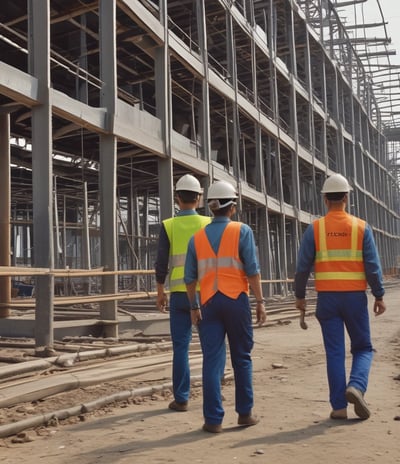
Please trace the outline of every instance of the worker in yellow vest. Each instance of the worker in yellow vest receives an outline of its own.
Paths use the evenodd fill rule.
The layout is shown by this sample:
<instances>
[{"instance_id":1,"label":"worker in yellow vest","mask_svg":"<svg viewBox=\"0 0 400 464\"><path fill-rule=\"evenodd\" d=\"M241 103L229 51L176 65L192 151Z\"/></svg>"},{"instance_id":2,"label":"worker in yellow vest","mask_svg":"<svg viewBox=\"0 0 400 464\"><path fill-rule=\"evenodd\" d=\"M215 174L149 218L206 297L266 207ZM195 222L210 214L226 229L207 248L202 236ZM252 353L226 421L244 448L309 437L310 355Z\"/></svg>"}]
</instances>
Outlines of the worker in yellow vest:
<instances>
[{"instance_id":1,"label":"worker in yellow vest","mask_svg":"<svg viewBox=\"0 0 400 464\"><path fill-rule=\"evenodd\" d=\"M313 222L306 230L303 236L298 255L295 278L296 307L301 311L306 310L306 286L309 275L314 265L317 299L316 316L320 324L326 353L327 371L332 410L330 415L331 419L347 419L347 403L354 403L354 410L359 419L369 419L370 411L364 397L368 385L368 381L373 355L366 289L368 283L375 298L373 312L377 316L385 312L383 277L379 257L370 226L364 221L345 212L351 188L346 178L339 174L333 174L324 183L322 191L328 212L325 216ZM345 364L345 327L350 338L352 359L351 369L347 380Z\"/></svg>"},{"instance_id":2,"label":"worker in yellow vest","mask_svg":"<svg viewBox=\"0 0 400 464\"><path fill-rule=\"evenodd\" d=\"M155 268L157 287L157 307L162 312L166 312L168 300L165 290L165 284L168 273L170 296L169 300L170 328L173 347L173 356L172 377L174 400L169 404L169 408L175 411L187 411L190 389L189 346L192 336L192 330L190 304L187 296L185 284L183 280L185 259L188 241L193 234L211 221L210 217L200 215L196 212L202 192L199 181L192 175L186 174L177 181L175 189L176 195L176 201L180 210L176 216L163 221L160 230L157 257Z\"/></svg>"},{"instance_id":3,"label":"worker in yellow vest","mask_svg":"<svg viewBox=\"0 0 400 464\"><path fill-rule=\"evenodd\" d=\"M235 380L235 409L238 414L238 425L243 426L251 426L258 423L258 418L252 414L253 400L251 351L253 347L253 331L251 310L249 300L249 284L256 298L256 314L258 323L262 324L266 318L260 278L259 264L257 259L253 232L248 225L230 220L236 211L237 192L229 182L219 181L210 186L207 197L208 205L214 216L213 221L194 235L189 242L185 266L185 281L192 310L192 323L198 327L203 356L203 399L204 431L214 433L221 432L224 413L221 392L221 382L225 366L225 338L228 338L231 359ZM200 304L196 289L200 281Z\"/></svg>"}]
</instances>

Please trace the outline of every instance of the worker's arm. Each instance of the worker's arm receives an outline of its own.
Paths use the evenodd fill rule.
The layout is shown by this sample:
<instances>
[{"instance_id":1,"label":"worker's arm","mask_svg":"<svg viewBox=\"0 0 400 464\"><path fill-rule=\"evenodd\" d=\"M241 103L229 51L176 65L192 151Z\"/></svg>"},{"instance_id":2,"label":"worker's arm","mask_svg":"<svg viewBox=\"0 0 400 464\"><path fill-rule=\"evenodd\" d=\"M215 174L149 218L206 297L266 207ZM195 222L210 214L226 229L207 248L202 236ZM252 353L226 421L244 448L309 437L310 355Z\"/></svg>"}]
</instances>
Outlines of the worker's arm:
<instances>
[{"instance_id":1,"label":"worker's arm","mask_svg":"<svg viewBox=\"0 0 400 464\"><path fill-rule=\"evenodd\" d=\"M255 275L247 277L249 284L254 295L256 299L256 320L257 324L262 325L266 320L266 314L263 295L261 285L261 281L260 274L255 274Z\"/></svg>"},{"instance_id":2,"label":"worker's arm","mask_svg":"<svg viewBox=\"0 0 400 464\"><path fill-rule=\"evenodd\" d=\"M156 305L160 312L165 313L168 305L168 297L166 293L165 292L165 288L163 283L157 283L157 294Z\"/></svg>"},{"instance_id":3,"label":"worker's arm","mask_svg":"<svg viewBox=\"0 0 400 464\"><path fill-rule=\"evenodd\" d=\"M168 273L170 243L163 223L161 226L159 237L157 255L157 259L155 265L155 273L157 285L157 296L156 303L157 307L161 312L165 312L168 304L168 298L165 292L165 281L167 277Z\"/></svg>"},{"instance_id":4,"label":"worker's arm","mask_svg":"<svg viewBox=\"0 0 400 464\"><path fill-rule=\"evenodd\" d=\"M197 256L195 250L193 236L189 241L185 260L184 281L186 285L187 293L191 309L191 319L193 325L198 325L201 320L200 302L199 304L197 289L196 289L198 281L197 268Z\"/></svg>"},{"instance_id":5,"label":"worker's arm","mask_svg":"<svg viewBox=\"0 0 400 464\"><path fill-rule=\"evenodd\" d=\"M297 305L304 305L300 301L305 303L306 287L309 276L310 273L314 264L316 249L315 251L314 231L313 224L309 225L304 233L300 246L298 254L294 282L294 288L296 300L300 302L296 303L297 309L302 309Z\"/></svg>"},{"instance_id":6,"label":"worker's arm","mask_svg":"<svg viewBox=\"0 0 400 464\"><path fill-rule=\"evenodd\" d=\"M193 325L198 325L200 322L202 318L201 316L200 305L198 302L196 287L197 285L197 280L194 281L188 284L186 284L187 293L191 308L191 320Z\"/></svg>"},{"instance_id":7,"label":"worker's arm","mask_svg":"<svg viewBox=\"0 0 400 464\"><path fill-rule=\"evenodd\" d=\"M294 288L296 300L295 307L300 311L302 316L305 314L306 306L306 285L315 260L315 246L313 225L311 224L306 230L303 236L298 254L294 282Z\"/></svg>"}]
</instances>

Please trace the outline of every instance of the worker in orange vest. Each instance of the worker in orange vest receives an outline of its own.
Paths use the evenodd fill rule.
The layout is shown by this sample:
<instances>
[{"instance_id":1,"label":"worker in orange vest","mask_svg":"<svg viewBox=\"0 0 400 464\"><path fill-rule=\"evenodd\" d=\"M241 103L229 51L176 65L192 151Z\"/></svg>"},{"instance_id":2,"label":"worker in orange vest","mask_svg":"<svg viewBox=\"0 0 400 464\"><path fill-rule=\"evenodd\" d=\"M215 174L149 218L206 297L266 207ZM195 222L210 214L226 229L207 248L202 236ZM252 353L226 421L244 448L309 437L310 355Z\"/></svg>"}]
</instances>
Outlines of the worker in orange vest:
<instances>
[{"instance_id":1,"label":"worker in orange vest","mask_svg":"<svg viewBox=\"0 0 400 464\"><path fill-rule=\"evenodd\" d=\"M346 178L339 174L333 174L324 183L322 191L328 212L325 216L315 221L306 229L299 250L295 278L296 308L304 312L306 308L306 284L313 265L315 274L315 287L318 294L317 299L316 315L321 327L326 354L328 380L332 410L330 415L331 419L347 419L347 403L354 403L354 410L359 419L369 419L370 411L364 397L368 385L368 381L373 355L366 289L368 283L375 298L373 310L376 316L385 312L383 277L379 257L370 226L364 221L347 213L346 209L351 188ZM351 343L352 363L349 377L347 382L345 364L345 327L348 333Z\"/></svg>"},{"instance_id":2,"label":"worker in orange vest","mask_svg":"<svg viewBox=\"0 0 400 464\"><path fill-rule=\"evenodd\" d=\"M221 392L221 382L225 366L225 338L228 337L232 366L234 371L236 394L235 406L239 426L251 426L258 423L257 417L252 414L253 403L252 370L251 351L253 347L253 331L251 310L249 300L249 284L256 298L256 310L257 322L262 325L266 317L261 285L259 264L257 259L253 232L248 225L230 220L236 210L237 192L229 182L219 181L210 186L207 197L208 205L214 216L212 222L200 231L196 232L189 242L185 265L185 281L192 310L192 323L198 327L203 356L203 413L205 421L203 431L217 433L222 431L222 423L224 415ZM195 287L200 281L200 304Z\"/></svg>"}]
</instances>

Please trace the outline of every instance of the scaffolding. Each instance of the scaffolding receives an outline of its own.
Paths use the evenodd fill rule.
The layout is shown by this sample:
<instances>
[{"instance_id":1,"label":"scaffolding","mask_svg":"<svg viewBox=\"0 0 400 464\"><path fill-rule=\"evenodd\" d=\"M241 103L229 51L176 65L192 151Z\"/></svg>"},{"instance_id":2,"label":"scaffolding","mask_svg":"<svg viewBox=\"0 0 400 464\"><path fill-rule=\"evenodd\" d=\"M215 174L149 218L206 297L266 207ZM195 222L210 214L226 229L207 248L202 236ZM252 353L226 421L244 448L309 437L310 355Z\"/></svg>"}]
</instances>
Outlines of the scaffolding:
<instances>
[{"instance_id":1,"label":"scaffolding","mask_svg":"<svg viewBox=\"0 0 400 464\"><path fill-rule=\"evenodd\" d=\"M399 249L399 150L392 139L400 128L392 105L389 116L381 96L387 81L380 79L369 49L367 58L362 54L367 42L354 34L359 25L348 25L342 17L343 2L335 4L328 0L169 0L3 0L0 16L0 89L1 189L10 196L9 207L0 210L2 229L10 231L0 250L0 266L23 266L51 269L107 269L100 279L85 278L84 292L112 295L124 290L152 292L155 277L117 274L124 270L151 270L154 264L160 221L174 214L173 185L182 174L190 172L197 176L206 190L211 181L222 179L235 183L239 192L238 217L254 229L266 295L290 294L299 242L306 225L325 212L320 191L326 176L336 171L346 176L354 190L349 211L368 221L373 229L385 273L397 272ZM34 277L37 323L41 328L37 345L51 346L51 323L56 287L64 296L71 288L64 282L55 286L56 273L50 272ZM117 298L100 302L102 320L116 320ZM0 303L10 303L9 283L11 276L0 276ZM372 41L376 46L388 44L386 37ZM107 332L116 335L117 328L111 325ZM388 99L395 106L394 91Z\"/></svg>"}]
</instances>

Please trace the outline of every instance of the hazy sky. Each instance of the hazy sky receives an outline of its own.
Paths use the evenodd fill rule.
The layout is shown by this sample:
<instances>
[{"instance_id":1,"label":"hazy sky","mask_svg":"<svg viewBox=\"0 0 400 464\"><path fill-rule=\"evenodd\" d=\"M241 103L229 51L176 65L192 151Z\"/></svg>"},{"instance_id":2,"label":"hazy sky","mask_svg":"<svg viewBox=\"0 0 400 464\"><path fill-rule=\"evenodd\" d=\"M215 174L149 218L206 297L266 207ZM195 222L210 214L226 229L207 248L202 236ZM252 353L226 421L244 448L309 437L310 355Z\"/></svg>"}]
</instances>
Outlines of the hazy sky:
<instances>
[{"instance_id":1,"label":"hazy sky","mask_svg":"<svg viewBox=\"0 0 400 464\"><path fill-rule=\"evenodd\" d=\"M388 63L388 57L374 57L369 59L369 63L373 65L370 69L373 73L373 79L375 86L375 95L381 103L383 111L387 113L384 119L394 117L395 124L400 126L400 115L395 114L400 110L400 98L399 93L400 85L400 69L393 69L391 76L384 69L381 71L373 64L386 65L390 64L400 66L400 0L368 0L358 4L339 8L339 16L344 20L346 25L382 23L382 13L386 24L387 37L391 38L391 42L385 47L389 51L395 50L397 55L390 55ZM351 29L349 35L354 38L385 39L385 32L383 26L376 27L363 29ZM384 45L377 46L371 45L366 48L359 46L354 47L361 53L367 51L371 53L384 51ZM388 108L384 109L389 101L392 101L394 113L390 116L387 112ZM338 0L338 4L346 0ZM383 13L379 10L379 4Z\"/></svg>"},{"instance_id":2,"label":"hazy sky","mask_svg":"<svg viewBox=\"0 0 400 464\"><path fill-rule=\"evenodd\" d=\"M391 50L394 49L397 51L397 55L391 57L391 62L393 63L400 64L400 0L380 0L381 8L386 22L389 22L386 26L389 38L390 36L393 42L387 47ZM376 0L368 0L364 5L364 12L367 17L380 17L377 7L373 4L377 4ZM373 11L372 5L375 7Z\"/></svg>"},{"instance_id":3,"label":"hazy sky","mask_svg":"<svg viewBox=\"0 0 400 464\"><path fill-rule=\"evenodd\" d=\"M363 14L365 23L370 23L381 22L382 19L378 4L380 4L384 18L385 18L387 34L393 40L388 46L388 50L396 50L397 54L389 56L392 64L400 64L400 0L373 0L367 0L366 2L353 6L346 7L346 12L349 16L349 25L352 21L350 19L353 15L357 15L357 23L363 23ZM371 28L366 30L366 36L370 37L383 38L383 30L381 26L376 28Z\"/></svg>"}]
</instances>

